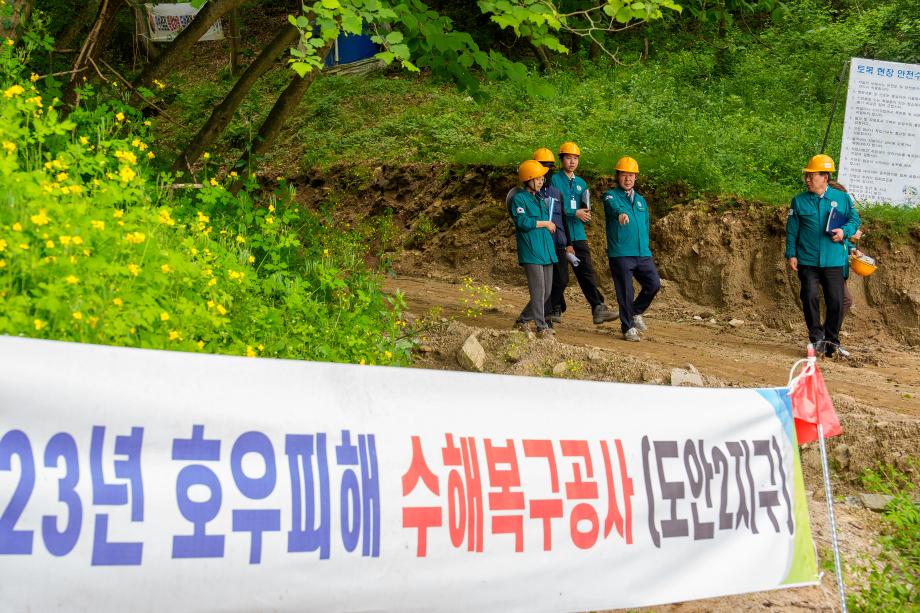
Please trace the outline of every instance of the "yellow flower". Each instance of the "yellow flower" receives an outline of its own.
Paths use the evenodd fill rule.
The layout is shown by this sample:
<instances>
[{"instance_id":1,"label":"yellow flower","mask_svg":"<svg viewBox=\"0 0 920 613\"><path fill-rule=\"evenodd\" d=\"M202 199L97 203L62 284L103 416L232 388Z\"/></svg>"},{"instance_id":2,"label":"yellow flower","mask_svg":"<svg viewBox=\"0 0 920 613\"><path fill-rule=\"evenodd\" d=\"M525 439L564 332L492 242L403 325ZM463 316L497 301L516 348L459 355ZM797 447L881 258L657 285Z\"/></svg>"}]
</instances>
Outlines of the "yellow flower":
<instances>
[{"instance_id":1,"label":"yellow flower","mask_svg":"<svg viewBox=\"0 0 920 613\"><path fill-rule=\"evenodd\" d=\"M20 223L19 222L15 222L11 227L12 230L16 232L20 232L22 231L22 227Z\"/></svg>"},{"instance_id":2,"label":"yellow flower","mask_svg":"<svg viewBox=\"0 0 920 613\"><path fill-rule=\"evenodd\" d=\"M144 126L149 127L152 125L150 120L145 120L143 123Z\"/></svg>"},{"instance_id":3,"label":"yellow flower","mask_svg":"<svg viewBox=\"0 0 920 613\"><path fill-rule=\"evenodd\" d=\"M2 269L6 267L6 261L4 260L0 260L0 269ZM0 297L2 297L1 295Z\"/></svg>"},{"instance_id":4,"label":"yellow flower","mask_svg":"<svg viewBox=\"0 0 920 613\"><path fill-rule=\"evenodd\" d=\"M236 178L238 177L238 173L235 171L231 171L228 176L231 178Z\"/></svg>"},{"instance_id":5,"label":"yellow flower","mask_svg":"<svg viewBox=\"0 0 920 613\"><path fill-rule=\"evenodd\" d=\"M365 365L366 364L366 360L363 358L362 357L359 361L360 366L361 365Z\"/></svg>"},{"instance_id":6,"label":"yellow flower","mask_svg":"<svg viewBox=\"0 0 920 613\"><path fill-rule=\"evenodd\" d=\"M123 112L119 111L120 112L116 113L115 118L118 122L122 122L125 120L125 116Z\"/></svg>"},{"instance_id":7,"label":"yellow flower","mask_svg":"<svg viewBox=\"0 0 920 613\"><path fill-rule=\"evenodd\" d=\"M199 340L196 344L199 349L203 349L205 345L204 341L203 340Z\"/></svg>"},{"instance_id":8,"label":"yellow flower","mask_svg":"<svg viewBox=\"0 0 920 613\"><path fill-rule=\"evenodd\" d=\"M91 223L92 228L96 230L103 231L105 228L105 222L100 220L92 220Z\"/></svg>"},{"instance_id":9,"label":"yellow flower","mask_svg":"<svg viewBox=\"0 0 920 613\"><path fill-rule=\"evenodd\" d=\"M168 337L170 341L181 340L181 335L178 331L174 330L170 330L168 334Z\"/></svg>"},{"instance_id":10,"label":"yellow flower","mask_svg":"<svg viewBox=\"0 0 920 613\"><path fill-rule=\"evenodd\" d=\"M384 352L384 356L388 359L392 358L392 353L388 350Z\"/></svg>"},{"instance_id":11,"label":"yellow flower","mask_svg":"<svg viewBox=\"0 0 920 613\"><path fill-rule=\"evenodd\" d=\"M47 225L51 219L47 215L45 209L40 209L38 214L30 217L31 222L38 226Z\"/></svg>"},{"instance_id":12,"label":"yellow flower","mask_svg":"<svg viewBox=\"0 0 920 613\"><path fill-rule=\"evenodd\" d=\"M148 146L137 138L136 138L132 140L132 145L142 151L146 150Z\"/></svg>"},{"instance_id":13,"label":"yellow flower","mask_svg":"<svg viewBox=\"0 0 920 613\"><path fill-rule=\"evenodd\" d=\"M228 310L221 305L219 303L216 307L216 309L220 315L226 315Z\"/></svg>"},{"instance_id":14,"label":"yellow flower","mask_svg":"<svg viewBox=\"0 0 920 613\"><path fill-rule=\"evenodd\" d=\"M122 218L124 215L124 211L118 209L113 212L113 217L118 218Z\"/></svg>"},{"instance_id":15,"label":"yellow flower","mask_svg":"<svg viewBox=\"0 0 920 613\"><path fill-rule=\"evenodd\" d=\"M140 267L137 265L133 263L129 263L127 266L129 273L133 276L138 276L140 271Z\"/></svg>"},{"instance_id":16,"label":"yellow flower","mask_svg":"<svg viewBox=\"0 0 920 613\"><path fill-rule=\"evenodd\" d=\"M274 204L270 204L268 208L269 212L275 212L276 209Z\"/></svg>"},{"instance_id":17,"label":"yellow flower","mask_svg":"<svg viewBox=\"0 0 920 613\"><path fill-rule=\"evenodd\" d=\"M133 152L127 151L119 151L121 150L115 152L114 156L118 159L131 164L136 164L137 160L136 156Z\"/></svg>"},{"instance_id":18,"label":"yellow flower","mask_svg":"<svg viewBox=\"0 0 920 613\"><path fill-rule=\"evenodd\" d=\"M164 322L169 320L170 318L169 314L166 312L161 312L160 317L159 315L160 320Z\"/></svg>"},{"instance_id":19,"label":"yellow flower","mask_svg":"<svg viewBox=\"0 0 920 613\"><path fill-rule=\"evenodd\" d=\"M5 98L11 98L17 95L24 93L24 88L18 84L14 84L14 85L3 91Z\"/></svg>"},{"instance_id":20,"label":"yellow flower","mask_svg":"<svg viewBox=\"0 0 920 613\"><path fill-rule=\"evenodd\" d=\"M158 89L165 89L166 85L154 78L153 83Z\"/></svg>"},{"instance_id":21,"label":"yellow flower","mask_svg":"<svg viewBox=\"0 0 920 613\"><path fill-rule=\"evenodd\" d=\"M210 159L210 157L211 157L209 152L204 152L202 156L203 159L206 160Z\"/></svg>"},{"instance_id":22,"label":"yellow flower","mask_svg":"<svg viewBox=\"0 0 920 613\"><path fill-rule=\"evenodd\" d=\"M122 182L126 183L132 180L136 175L135 171L134 171L128 166L122 166L119 171L119 176Z\"/></svg>"},{"instance_id":23,"label":"yellow flower","mask_svg":"<svg viewBox=\"0 0 920 613\"><path fill-rule=\"evenodd\" d=\"M83 315L82 314L80 311L75 311L77 312L73 312L72 315L75 320L82 320Z\"/></svg>"},{"instance_id":24,"label":"yellow flower","mask_svg":"<svg viewBox=\"0 0 920 613\"><path fill-rule=\"evenodd\" d=\"M172 218L169 210L164 208L159 211L158 215L158 219L159 223L166 225L171 226L175 225L175 220Z\"/></svg>"},{"instance_id":25,"label":"yellow flower","mask_svg":"<svg viewBox=\"0 0 920 613\"><path fill-rule=\"evenodd\" d=\"M80 136L79 139L80 144L85 145L86 145L89 143L89 139L85 136Z\"/></svg>"},{"instance_id":26,"label":"yellow flower","mask_svg":"<svg viewBox=\"0 0 920 613\"><path fill-rule=\"evenodd\" d=\"M32 104L36 105L39 108L43 108L43 105L41 96L35 96L30 98L26 99L26 102Z\"/></svg>"},{"instance_id":27,"label":"yellow flower","mask_svg":"<svg viewBox=\"0 0 920 613\"><path fill-rule=\"evenodd\" d=\"M99 318L95 316L91 316L87 318L87 320L89 324L92 328L95 328L98 322Z\"/></svg>"},{"instance_id":28,"label":"yellow flower","mask_svg":"<svg viewBox=\"0 0 920 613\"><path fill-rule=\"evenodd\" d=\"M246 349L246 353L247 357L255 357L257 356L257 352L253 349L253 347L247 345Z\"/></svg>"},{"instance_id":29,"label":"yellow flower","mask_svg":"<svg viewBox=\"0 0 920 613\"><path fill-rule=\"evenodd\" d=\"M212 187L214 187L218 186L218 183L215 178L211 178L209 182Z\"/></svg>"},{"instance_id":30,"label":"yellow flower","mask_svg":"<svg viewBox=\"0 0 920 613\"><path fill-rule=\"evenodd\" d=\"M12 46L14 45L14 41L12 39L8 38L5 40L5 44L8 46Z\"/></svg>"},{"instance_id":31,"label":"yellow flower","mask_svg":"<svg viewBox=\"0 0 920 613\"><path fill-rule=\"evenodd\" d=\"M75 245L79 245L83 244L83 239L79 236L73 236L72 238L71 236L72 243Z\"/></svg>"},{"instance_id":32,"label":"yellow flower","mask_svg":"<svg viewBox=\"0 0 920 613\"><path fill-rule=\"evenodd\" d=\"M217 280L216 278L212 278L208 281L207 285L208 287L212 287L217 284Z\"/></svg>"},{"instance_id":33,"label":"yellow flower","mask_svg":"<svg viewBox=\"0 0 920 613\"><path fill-rule=\"evenodd\" d=\"M245 237L244 237L241 235L237 235L235 241L240 244L244 244L246 241Z\"/></svg>"},{"instance_id":34,"label":"yellow flower","mask_svg":"<svg viewBox=\"0 0 920 613\"><path fill-rule=\"evenodd\" d=\"M55 243L51 240L47 240L46 243L46 248L50 249L54 249L55 247Z\"/></svg>"},{"instance_id":35,"label":"yellow flower","mask_svg":"<svg viewBox=\"0 0 920 613\"><path fill-rule=\"evenodd\" d=\"M59 182L63 182L67 180L68 176L65 172L61 172L56 175L55 179Z\"/></svg>"},{"instance_id":36,"label":"yellow flower","mask_svg":"<svg viewBox=\"0 0 920 613\"><path fill-rule=\"evenodd\" d=\"M324 249L323 252L324 257L328 257L329 255L329 251L328 249Z\"/></svg>"},{"instance_id":37,"label":"yellow flower","mask_svg":"<svg viewBox=\"0 0 920 613\"><path fill-rule=\"evenodd\" d=\"M251 255L249 256L248 257L248 262L251 264L255 262L255 257Z\"/></svg>"},{"instance_id":38,"label":"yellow flower","mask_svg":"<svg viewBox=\"0 0 920 613\"><path fill-rule=\"evenodd\" d=\"M205 224L209 222L210 220L208 216L203 214L201 211L197 211L197 221L201 224Z\"/></svg>"},{"instance_id":39,"label":"yellow flower","mask_svg":"<svg viewBox=\"0 0 920 613\"><path fill-rule=\"evenodd\" d=\"M12 154L16 149L17 147L15 143L8 141L3 141L2 145L3 149L7 151L8 154Z\"/></svg>"},{"instance_id":40,"label":"yellow flower","mask_svg":"<svg viewBox=\"0 0 920 613\"><path fill-rule=\"evenodd\" d=\"M21 250L29 250L29 245L26 243L21 243L18 245Z\"/></svg>"},{"instance_id":41,"label":"yellow flower","mask_svg":"<svg viewBox=\"0 0 920 613\"><path fill-rule=\"evenodd\" d=\"M263 352L264 350L264 346L263 344L259 344L258 343L257 348L259 352Z\"/></svg>"},{"instance_id":42,"label":"yellow flower","mask_svg":"<svg viewBox=\"0 0 920 613\"><path fill-rule=\"evenodd\" d=\"M66 283L72 285L76 285L79 281L79 280L76 276L72 275L70 275L65 278Z\"/></svg>"},{"instance_id":43,"label":"yellow flower","mask_svg":"<svg viewBox=\"0 0 920 613\"><path fill-rule=\"evenodd\" d=\"M172 268L167 264L163 264L161 267L161 271L164 273L168 273L172 272Z\"/></svg>"},{"instance_id":44,"label":"yellow flower","mask_svg":"<svg viewBox=\"0 0 920 613\"><path fill-rule=\"evenodd\" d=\"M125 240L132 244L139 244L145 242L145 234L140 232L133 232L125 235Z\"/></svg>"},{"instance_id":45,"label":"yellow flower","mask_svg":"<svg viewBox=\"0 0 920 613\"><path fill-rule=\"evenodd\" d=\"M60 244L65 245L65 246L70 244L72 239L70 236L62 235L63 236L59 236L59 240Z\"/></svg>"},{"instance_id":46,"label":"yellow flower","mask_svg":"<svg viewBox=\"0 0 920 613\"><path fill-rule=\"evenodd\" d=\"M30 81L34 83L35 82L40 79L40 76L37 74L33 72L30 77Z\"/></svg>"},{"instance_id":47,"label":"yellow flower","mask_svg":"<svg viewBox=\"0 0 920 613\"><path fill-rule=\"evenodd\" d=\"M124 302L120 297L116 297L112 301L114 305L119 306L123 306Z\"/></svg>"},{"instance_id":48,"label":"yellow flower","mask_svg":"<svg viewBox=\"0 0 920 613\"><path fill-rule=\"evenodd\" d=\"M147 158L150 159L154 159L155 157L155 155L153 151L149 151L147 154Z\"/></svg>"},{"instance_id":49,"label":"yellow flower","mask_svg":"<svg viewBox=\"0 0 920 613\"><path fill-rule=\"evenodd\" d=\"M46 322L43 321L39 319L35 319L33 323L34 323L35 330L41 330L46 326Z\"/></svg>"},{"instance_id":50,"label":"yellow flower","mask_svg":"<svg viewBox=\"0 0 920 613\"><path fill-rule=\"evenodd\" d=\"M269 216L265 218L265 220L267 224L272 225L274 222L274 217L270 216Z\"/></svg>"},{"instance_id":51,"label":"yellow flower","mask_svg":"<svg viewBox=\"0 0 920 613\"><path fill-rule=\"evenodd\" d=\"M0 239L0 252L5 251L8 245L7 241L3 239Z\"/></svg>"}]
</instances>

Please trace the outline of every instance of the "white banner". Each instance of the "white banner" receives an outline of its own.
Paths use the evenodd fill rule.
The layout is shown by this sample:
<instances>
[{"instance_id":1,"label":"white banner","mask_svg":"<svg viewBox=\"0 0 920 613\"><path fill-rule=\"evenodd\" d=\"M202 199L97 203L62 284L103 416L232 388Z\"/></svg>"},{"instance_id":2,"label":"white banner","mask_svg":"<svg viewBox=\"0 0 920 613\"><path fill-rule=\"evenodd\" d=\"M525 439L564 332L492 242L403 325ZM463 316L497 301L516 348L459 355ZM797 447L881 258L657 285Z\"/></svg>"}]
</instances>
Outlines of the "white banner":
<instances>
[{"instance_id":1,"label":"white banner","mask_svg":"<svg viewBox=\"0 0 920 613\"><path fill-rule=\"evenodd\" d=\"M174 40L194 19L200 9L196 9L189 3L149 4L144 5L147 17L148 35L151 41L158 42L168 42ZM224 38L221 21L217 20L197 42L219 40Z\"/></svg>"},{"instance_id":2,"label":"white banner","mask_svg":"<svg viewBox=\"0 0 920 613\"><path fill-rule=\"evenodd\" d=\"M818 577L787 390L695 389L188 354L0 337L0 609L111 611L577 611L640 606L813 583Z\"/></svg>"},{"instance_id":3,"label":"white banner","mask_svg":"<svg viewBox=\"0 0 920 613\"><path fill-rule=\"evenodd\" d=\"M839 179L858 202L881 203L911 206L920 205L920 65L852 58L851 63L839 168Z\"/></svg>"}]
</instances>

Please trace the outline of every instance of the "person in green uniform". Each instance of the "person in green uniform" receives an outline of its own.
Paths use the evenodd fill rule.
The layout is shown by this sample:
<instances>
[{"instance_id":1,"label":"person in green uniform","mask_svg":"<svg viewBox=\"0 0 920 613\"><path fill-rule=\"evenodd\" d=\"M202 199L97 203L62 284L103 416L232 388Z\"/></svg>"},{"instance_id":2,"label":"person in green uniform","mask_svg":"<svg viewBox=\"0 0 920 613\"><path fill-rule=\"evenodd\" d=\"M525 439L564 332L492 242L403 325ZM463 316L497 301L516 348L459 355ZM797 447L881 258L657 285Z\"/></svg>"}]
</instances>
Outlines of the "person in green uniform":
<instances>
[{"instance_id":1,"label":"person in green uniform","mask_svg":"<svg viewBox=\"0 0 920 613\"><path fill-rule=\"evenodd\" d=\"M639 168L636 160L627 156L620 158L615 167L617 187L606 192L604 198L608 260L617 297L621 327L624 339L633 342L641 340L640 333L648 330L643 315L660 289L661 281L652 257L649 244L650 215L647 202L634 188ZM641 290L638 296L634 297L633 278L639 283Z\"/></svg>"},{"instance_id":2,"label":"person in green uniform","mask_svg":"<svg viewBox=\"0 0 920 613\"><path fill-rule=\"evenodd\" d=\"M553 330L546 320L545 305L551 294L553 266L557 261L552 234L558 230L551 220L551 213L545 200L538 195L543 185L547 168L535 160L527 160L519 165L518 177L524 187L511 200L511 214L514 221L519 264L524 268L528 284L530 299L519 316L519 321L533 321L540 336L552 336Z\"/></svg>"},{"instance_id":3,"label":"person in green uniform","mask_svg":"<svg viewBox=\"0 0 920 613\"><path fill-rule=\"evenodd\" d=\"M804 172L806 189L792 199L787 219L785 256L791 269L797 273L801 285L800 296L809 338L817 352L833 358L840 345L839 333L843 317L844 275L848 254L846 243L859 229L861 221L849 194L829 186L830 174L835 171L834 160L826 155L820 154L811 158ZM825 321L821 322L819 288L823 291L826 310Z\"/></svg>"},{"instance_id":4,"label":"person in green uniform","mask_svg":"<svg viewBox=\"0 0 920 613\"><path fill-rule=\"evenodd\" d=\"M573 266L573 271L581 289L592 310L593 323L600 324L617 319L617 313L612 311L604 302L604 297L598 288L589 245L584 224L591 221L590 195L586 182L575 174L581 154L580 148L573 142L564 142L559 149L562 172L555 172L551 178L551 185L561 192L569 244L579 264Z\"/></svg>"}]
</instances>

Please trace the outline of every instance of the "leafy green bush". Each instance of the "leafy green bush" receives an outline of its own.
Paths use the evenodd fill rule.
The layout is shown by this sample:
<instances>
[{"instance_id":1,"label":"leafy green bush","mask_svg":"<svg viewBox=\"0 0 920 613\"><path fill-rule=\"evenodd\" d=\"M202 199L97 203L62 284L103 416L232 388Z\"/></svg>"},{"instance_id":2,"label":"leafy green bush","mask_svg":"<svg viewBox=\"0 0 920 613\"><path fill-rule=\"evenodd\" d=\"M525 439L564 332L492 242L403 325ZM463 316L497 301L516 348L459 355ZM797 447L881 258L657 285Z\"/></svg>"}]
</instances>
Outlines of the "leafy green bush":
<instances>
[{"instance_id":1,"label":"leafy green bush","mask_svg":"<svg viewBox=\"0 0 920 613\"><path fill-rule=\"evenodd\" d=\"M408 362L399 295L391 301L381 293L378 277L365 269L361 237L331 230L320 218L301 211L293 202L293 192L283 180L275 192L256 199L244 190L236 197L213 177L196 189L169 189L166 175L158 174L147 122L135 110L120 103L102 101L88 85L82 92L82 106L65 118L36 85L46 83L26 71L22 49L4 43L0 52L0 295L0 333L92 343L250 355L388 364Z\"/></svg>"},{"instance_id":2,"label":"leafy green bush","mask_svg":"<svg viewBox=\"0 0 920 613\"><path fill-rule=\"evenodd\" d=\"M865 561L861 570L866 577L865 586L849 595L848 604L854 611L864 611L868 612L917 610L920 605L920 587L917 582L920 572L920 502L918 498L920 487L909 475L889 466L881 466L878 470L865 472L862 479L865 487L871 491L894 495L893 499L887 506L883 515L884 534L881 538L882 552L877 558ZM920 469L920 462L913 460L914 470Z\"/></svg>"}]
</instances>

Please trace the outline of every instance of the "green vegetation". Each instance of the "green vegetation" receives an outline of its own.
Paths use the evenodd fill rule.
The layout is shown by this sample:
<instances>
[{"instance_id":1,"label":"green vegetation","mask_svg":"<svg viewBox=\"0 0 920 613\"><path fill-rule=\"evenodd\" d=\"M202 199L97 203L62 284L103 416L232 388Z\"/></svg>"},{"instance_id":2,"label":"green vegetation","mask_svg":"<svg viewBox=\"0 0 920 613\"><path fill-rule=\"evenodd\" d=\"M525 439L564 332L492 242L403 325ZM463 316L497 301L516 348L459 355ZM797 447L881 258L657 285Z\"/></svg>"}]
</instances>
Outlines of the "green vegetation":
<instances>
[{"instance_id":1,"label":"green vegetation","mask_svg":"<svg viewBox=\"0 0 920 613\"><path fill-rule=\"evenodd\" d=\"M577 140L584 152L581 168L588 174L609 174L614 160L625 153L638 157L646 183L702 195L736 196L784 205L801 184L801 167L820 148L836 91L836 79L845 60L858 55L911 62L920 50L920 26L908 0L894 0L868 8L816 0L794 0L766 15L734 21L717 45L707 27L674 16L623 38L619 53L623 66L584 55L558 60L546 76L532 71L529 79L550 89L546 96L532 96L515 81L485 81L476 98L432 76L408 77L385 74L357 77L331 77L317 80L287 127L288 136L276 160L292 172L344 163L365 166L383 163L442 162L446 163L512 165L527 157L537 145L557 146L563 139ZM242 148L255 116L268 111L257 96L270 96L273 88L265 84L230 128L222 146ZM920 221L918 211L869 211L868 217L894 221L893 230ZM838 157L843 118L844 84L828 141L829 154ZM204 109L194 90L177 97L176 106L183 117L200 116ZM647 38L651 57L643 62L638 59Z\"/></svg>"},{"instance_id":2,"label":"green vegetation","mask_svg":"<svg viewBox=\"0 0 920 613\"><path fill-rule=\"evenodd\" d=\"M332 228L323 218L303 212L293 202L291 189L284 180L272 193L242 191L233 196L207 162L199 175L203 185L167 190L150 140L149 121L115 97L105 100L88 84L81 89L82 104L64 120L50 95L55 81L40 79L25 68L30 45L0 47L0 267L0 334L151 348L262 356L388 364L408 362L408 343L400 340L405 323L400 319L401 299L389 300L381 292L378 277L366 269L363 261L365 236Z\"/></svg>"},{"instance_id":3,"label":"green vegetation","mask_svg":"<svg viewBox=\"0 0 920 613\"><path fill-rule=\"evenodd\" d=\"M920 487L909 475L889 466L880 466L877 470L865 472L862 478L863 485L870 491L894 496L883 514L884 533L880 541L882 552L877 558L865 560L857 572L866 577L865 587L849 595L848 606L854 610L870 612L883 611L916 610L920 605L920 516ZM920 461L912 460L914 475L920 466Z\"/></svg>"}]
</instances>

